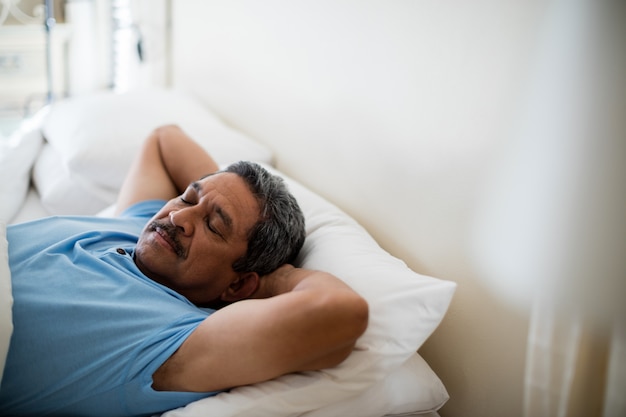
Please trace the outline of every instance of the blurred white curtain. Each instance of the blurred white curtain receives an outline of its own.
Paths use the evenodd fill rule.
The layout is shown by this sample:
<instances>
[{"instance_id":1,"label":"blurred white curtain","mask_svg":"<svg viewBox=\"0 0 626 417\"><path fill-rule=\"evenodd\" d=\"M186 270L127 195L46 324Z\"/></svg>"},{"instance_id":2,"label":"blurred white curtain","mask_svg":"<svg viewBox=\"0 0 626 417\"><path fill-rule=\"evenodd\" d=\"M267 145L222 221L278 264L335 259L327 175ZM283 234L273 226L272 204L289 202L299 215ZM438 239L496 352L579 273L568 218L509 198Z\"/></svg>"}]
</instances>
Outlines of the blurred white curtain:
<instances>
[{"instance_id":1,"label":"blurred white curtain","mask_svg":"<svg viewBox=\"0 0 626 417\"><path fill-rule=\"evenodd\" d=\"M68 60L67 64L68 72L68 83L67 88L69 95L80 95L89 93L102 88L106 86L103 68L106 64L108 58L105 54L105 50L100 48L99 39L103 34L102 21L97 18L97 6L95 1L89 0L67 0L65 7L66 22L70 25L71 30L68 45Z\"/></svg>"},{"instance_id":2,"label":"blurred white curtain","mask_svg":"<svg viewBox=\"0 0 626 417\"><path fill-rule=\"evenodd\" d=\"M551 304L537 303L533 309L529 333L527 363L525 376L524 409L524 417L577 417L619 417L625 415L623 395L624 383L624 338L618 332L618 328L605 327L574 311L559 311Z\"/></svg>"},{"instance_id":3,"label":"blurred white curtain","mask_svg":"<svg viewBox=\"0 0 626 417\"><path fill-rule=\"evenodd\" d=\"M98 90L113 88L119 92L154 86L166 86L169 81L169 22L170 0L66 0L65 7L66 19L71 31L68 47L68 91L70 95L88 94Z\"/></svg>"},{"instance_id":4,"label":"blurred white curtain","mask_svg":"<svg viewBox=\"0 0 626 417\"><path fill-rule=\"evenodd\" d=\"M526 417L559 416L625 416L626 368L624 328L626 317L624 298L626 291L626 1L554 0L547 3L545 24L541 29L536 59L531 71L515 139L503 157L485 196L476 224L476 257L489 286L514 305L532 312L529 332L524 407Z\"/></svg>"},{"instance_id":5,"label":"blurred white curtain","mask_svg":"<svg viewBox=\"0 0 626 417\"><path fill-rule=\"evenodd\" d=\"M113 29L112 86L118 92L157 86L161 87L169 85L169 70L170 0L111 0Z\"/></svg>"}]
</instances>

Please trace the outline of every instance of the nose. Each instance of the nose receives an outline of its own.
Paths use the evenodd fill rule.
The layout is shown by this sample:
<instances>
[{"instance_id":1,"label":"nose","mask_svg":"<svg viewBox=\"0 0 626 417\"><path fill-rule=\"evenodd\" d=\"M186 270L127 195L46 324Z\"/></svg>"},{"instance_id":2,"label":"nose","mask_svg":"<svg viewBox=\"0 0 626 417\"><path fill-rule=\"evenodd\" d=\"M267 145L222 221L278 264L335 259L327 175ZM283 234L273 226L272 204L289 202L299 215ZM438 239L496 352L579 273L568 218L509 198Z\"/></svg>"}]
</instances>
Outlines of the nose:
<instances>
[{"instance_id":1,"label":"nose","mask_svg":"<svg viewBox=\"0 0 626 417\"><path fill-rule=\"evenodd\" d=\"M192 215L191 210L187 209L182 209L180 210L174 210L169 213L169 219L172 225L181 231L184 235L188 235L192 233L193 229L193 224L191 216Z\"/></svg>"}]
</instances>

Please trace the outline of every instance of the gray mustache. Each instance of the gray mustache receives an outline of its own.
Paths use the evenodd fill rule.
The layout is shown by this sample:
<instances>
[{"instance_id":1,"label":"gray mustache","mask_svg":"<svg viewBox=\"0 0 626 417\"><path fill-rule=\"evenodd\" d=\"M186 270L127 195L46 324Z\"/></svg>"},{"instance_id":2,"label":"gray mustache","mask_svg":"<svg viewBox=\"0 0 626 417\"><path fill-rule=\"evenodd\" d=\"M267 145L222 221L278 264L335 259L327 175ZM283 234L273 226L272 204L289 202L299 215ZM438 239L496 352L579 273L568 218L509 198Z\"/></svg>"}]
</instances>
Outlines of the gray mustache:
<instances>
[{"instance_id":1,"label":"gray mustache","mask_svg":"<svg viewBox=\"0 0 626 417\"><path fill-rule=\"evenodd\" d=\"M168 237L171 242L175 252L179 257L184 258L185 256L185 251L180 242L178 235L178 229L170 223L161 222L154 220L150 225L150 229L155 232L159 229L164 232Z\"/></svg>"}]
</instances>

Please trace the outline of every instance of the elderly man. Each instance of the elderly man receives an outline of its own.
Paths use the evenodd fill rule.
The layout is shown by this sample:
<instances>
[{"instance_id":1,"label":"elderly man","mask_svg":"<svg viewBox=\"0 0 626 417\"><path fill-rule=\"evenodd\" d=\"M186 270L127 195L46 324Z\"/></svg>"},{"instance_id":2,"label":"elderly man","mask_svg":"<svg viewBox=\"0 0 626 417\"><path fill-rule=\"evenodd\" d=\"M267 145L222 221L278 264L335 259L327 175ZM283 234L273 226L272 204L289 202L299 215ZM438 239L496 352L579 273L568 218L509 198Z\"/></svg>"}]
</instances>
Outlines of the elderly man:
<instances>
[{"instance_id":1,"label":"elderly man","mask_svg":"<svg viewBox=\"0 0 626 417\"><path fill-rule=\"evenodd\" d=\"M14 298L14 329L0 392L0 416L144 416L160 413L237 386L268 380L287 373L332 367L344 361L367 326L368 308L365 301L337 278L320 271L302 270L291 265L304 242L304 218L296 201L280 179L254 163L240 162L220 171L212 158L177 126L163 126L149 135L120 192L116 218L58 217L12 226L7 231Z\"/></svg>"}]
</instances>

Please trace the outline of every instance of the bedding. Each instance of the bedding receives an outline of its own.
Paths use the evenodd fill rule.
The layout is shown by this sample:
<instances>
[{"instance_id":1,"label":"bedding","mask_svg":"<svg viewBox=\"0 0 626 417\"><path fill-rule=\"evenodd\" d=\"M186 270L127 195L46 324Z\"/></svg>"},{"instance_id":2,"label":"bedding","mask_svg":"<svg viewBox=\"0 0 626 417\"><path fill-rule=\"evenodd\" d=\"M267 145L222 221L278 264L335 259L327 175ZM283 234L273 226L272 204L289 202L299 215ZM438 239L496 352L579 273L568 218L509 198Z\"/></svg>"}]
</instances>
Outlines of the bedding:
<instances>
[{"instance_id":1,"label":"bedding","mask_svg":"<svg viewBox=\"0 0 626 417\"><path fill-rule=\"evenodd\" d=\"M34 182L44 208L55 214L75 213L107 215L133 154L150 131L158 125L172 122L182 126L223 165L237 159L255 160L283 178L300 203L306 217L307 239L296 263L305 268L326 270L343 279L368 301L370 308L369 327L359 340L352 355L336 368L288 375L270 381L238 388L166 413L160 417L233 416L294 416L321 417L355 415L361 417L435 412L447 401L448 395L443 384L417 351L438 325L446 312L456 287L455 283L419 274L411 270L400 260L385 252L357 222L339 208L272 167L272 152L225 125L200 104L177 92L159 90L122 95L102 94L55 104L40 125L46 141L34 165ZM11 321L3 314L1 342L7 344ZM3 284L0 295L3 309L10 305L10 288ZM146 111L133 118L127 116L141 105ZM156 108L155 101L168 108L168 113ZM1 278L10 284L6 267ZM85 203L83 199L97 199L97 204ZM36 194L30 193L31 204L36 204ZM56 195L60 190L70 191L66 196ZM117 157L122 149L125 157Z\"/></svg>"},{"instance_id":2,"label":"bedding","mask_svg":"<svg viewBox=\"0 0 626 417\"><path fill-rule=\"evenodd\" d=\"M299 407L293 407L288 404L280 404L274 407L274 411L280 409L276 415L311 417L379 417L383 415L387 416L430 415L440 408L449 398L446 390L440 380L420 355L415 353L403 366L392 372L381 381L356 396L309 412L301 413ZM253 408L238 412L239 405L233 402L241 399L232 398L232 402L226 406L222 403L215 406L203 400L192 404L184 409L167 413L162 417L179 416L241 416L272 415L262 411L258 415ZM274 397L274 392L269 392L266 400L271 401ZM289 384L285 389L293 389Z\"/></svg>"},{"instance_id":3,"label":"bedding","mask_svg":"<svg viewBox=\"0 0 626 417\"><path fill-rule=\"evenodd\" d=\"M11 335L13 330L12 317L12 307L13 301L11 289L11 277L8 262L8 244L6 238L6 223L0 219L0 386L1 384L1 377L3 373Z\"/></svg>"},{"instance_id":4,"label":"bedding","mask_svg":"<svg viewBox=\"0 0 626 417\"><path fill-rule=\"evenodd\" d=\"M43 206L39 195L35 188L31 186L28 190L25 198L23 201L22 205L17 213L12 219L9 224L19 223L33 220L51 215Z\"/></svg>"},{"instance_id":5,"label":"bedding","mask_svg":"<svg viewBox=\"0 0 626 417\"><path fill-rule=\"evenodd\" d=\"M103 209L113 203L134 155L154 128L167 124L177 124L205 148L212 150L212 155L218 163L228 163L240 159L244 159L272 164L272 154L270 150L226 125L209 110L190 96L174 90L150 89L120 94L105 92L68 99L54 104L50 109L50 114L42 120L41 131L46 141L39 157L34 165L33 179L45 208L52 214L91 214Z\"/></svg>"},{"instance_id":6,"label":"bedding","mask_svg":"<svg viewBox=\"0 0 626 417\"><path fill-rule=\"evenodd\" d=\"M7 223L15 217L29 189L31 168L37 156L43 140L39 127L43 118L47 114L48 108L44 108L31 119L25 121L8 139L0 138L0 189L0 219Z\"/></svg>"},{"instance_id":7,"label":"bedding","mask_svg":"<svg viewBox=\"0 0 626 417\"><path fill-rule=\"evenodd\" d=\"M304 416L356 416L363 417L380 415L380 411L384 411L386 416L413 415L420 413L427 413L438 410L449 398L446 390L442 383L425 361L419 354L415 352L404 365L391 373L378 383L374 385L369 389L350 400L342 401L307 414Z\"/></svg>"}]
</instances>

